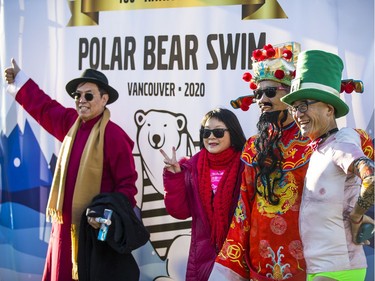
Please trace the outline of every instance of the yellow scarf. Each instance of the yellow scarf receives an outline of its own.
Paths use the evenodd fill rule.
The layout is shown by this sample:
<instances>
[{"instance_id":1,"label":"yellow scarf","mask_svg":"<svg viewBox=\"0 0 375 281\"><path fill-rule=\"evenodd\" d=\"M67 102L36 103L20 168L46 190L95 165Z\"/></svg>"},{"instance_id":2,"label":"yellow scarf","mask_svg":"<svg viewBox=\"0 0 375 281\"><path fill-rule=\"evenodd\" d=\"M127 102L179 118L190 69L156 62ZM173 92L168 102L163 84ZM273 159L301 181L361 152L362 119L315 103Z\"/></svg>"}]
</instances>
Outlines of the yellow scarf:
<instances>
[{"instance_id":1,"label":"yellow scarf","mask_svg":"<svg viewBox=\"0 0 375 281\"><path fill-rule=\"evenodd\" d=\"M72 276L73 280L78 280L78 268L77 264L78 246L78 239L80 219L81 215L92 200L94 196L100 193L103 166L104 131L110 117L109 109L105 109L102 117L94 126L91 131L83 151L81 158L73 195L72 210L71 240L72 242L72 261L73 265ZM66 173L72 147L78 130L81 124L82 120L79 117L75 122L64 139L60 150L48 200L46 213L47 221L57 222L63 224L62 211L64 197Z\"/></svg>"}]
</instances>

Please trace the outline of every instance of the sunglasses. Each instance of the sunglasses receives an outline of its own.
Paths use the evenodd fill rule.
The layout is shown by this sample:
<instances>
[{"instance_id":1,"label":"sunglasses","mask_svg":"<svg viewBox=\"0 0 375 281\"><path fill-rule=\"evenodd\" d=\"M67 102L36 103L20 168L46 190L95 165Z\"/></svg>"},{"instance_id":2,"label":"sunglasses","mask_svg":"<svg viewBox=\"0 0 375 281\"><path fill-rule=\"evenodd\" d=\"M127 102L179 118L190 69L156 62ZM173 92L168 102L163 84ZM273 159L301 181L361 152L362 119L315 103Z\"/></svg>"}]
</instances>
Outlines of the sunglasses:
<instances>
[{"instance_id":1,"label":"sunglasses","mask_svg":"<svg viewBox=\"0 0 375 281\"><path fill-rule=\"evenodd\" d=\"M95 96L91 93L85 93L84 96L85 100L88 101L92 101L94 97ZM75 92L72 95L72 96L76 102L77 101L80 99L81 99L81 93L77 92Z\"/></svg>"},{"instance_id":2,"label":"sunglasses","mask_svg":"<svg viewBox=\"0 0 375 281\"><path fill-rule=\"evenodd\" d=\"M278 87L268 87L261 89L254 90L254 95L255 99L262 99L260 98L264 95L263 94L267 96L268 98L272 98L276 96L277 90L287 90L284 87L280 86Z\"/></svg>"},{"instance_id":3,"label":"sunglasses","mask_svg":"<svg viewBox=\"0 0 375 281\"><path fill-rule=\"evenodd\" d=\"M211 129L213 130L207 129L201 129L200 132L202 134L203 138L209 138L212 132L215 138L222 138L224 136L225 132L226 131L230 131L227 129L219 128L217 129Z\"/></svg>"},{"instance_id":4,"label":"sunglasses","mask_svg":"<svg viewBox=\"0 0 375 281\"><path fill-rule=\"evenodd\" d=\"M314 104L320 102L318 101L313 101L307 102L309 101L305 101L300 104L296 106L290 106L288 109L291 115L293 115L297 113L298 110L300 113L304 113L307 112L308 108L308 105Z\"/></svg>"}]
</instances>

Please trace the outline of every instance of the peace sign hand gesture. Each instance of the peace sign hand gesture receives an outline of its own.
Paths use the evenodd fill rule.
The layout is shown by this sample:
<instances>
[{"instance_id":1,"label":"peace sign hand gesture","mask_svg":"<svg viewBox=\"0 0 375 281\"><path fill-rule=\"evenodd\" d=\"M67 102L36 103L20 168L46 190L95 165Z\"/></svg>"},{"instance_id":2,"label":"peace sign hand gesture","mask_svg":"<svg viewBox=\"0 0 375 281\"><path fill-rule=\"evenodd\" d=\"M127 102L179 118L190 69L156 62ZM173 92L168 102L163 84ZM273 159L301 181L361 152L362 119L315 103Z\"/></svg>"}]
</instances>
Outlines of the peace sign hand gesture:
<instances>
[{"instance_id":1,"label":"peace sign hand gesture","mask_svg":"<svg viewBox=\"0 0 375 281\"><path fill-rule=\"evenodd\" d=\"M176 151L175 147L172 147L172 156L171 158L165 153L163 149L160 149L160 151L164 158L165 167L164 168L173 173L177 173L181 172L181 168L176 158Z\"/></svg>"}]
</instances>

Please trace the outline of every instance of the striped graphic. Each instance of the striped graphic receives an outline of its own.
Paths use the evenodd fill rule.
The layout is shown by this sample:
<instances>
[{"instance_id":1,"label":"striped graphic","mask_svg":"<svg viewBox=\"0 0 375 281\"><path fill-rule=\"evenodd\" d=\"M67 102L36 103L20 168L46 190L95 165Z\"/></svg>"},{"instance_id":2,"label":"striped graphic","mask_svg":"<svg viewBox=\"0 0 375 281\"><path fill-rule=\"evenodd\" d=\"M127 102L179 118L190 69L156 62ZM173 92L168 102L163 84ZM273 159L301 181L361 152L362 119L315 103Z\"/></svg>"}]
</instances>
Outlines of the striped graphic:
<instances>
[{"instance_id":1,"label":"striped graphic","mask_svg":"<svg viewBox=\"0 0 375 281\"><path fill-rule=\"evenodd\" d=\"M141 211L142 220L150 235L150 240L155 250L161 259L165 260L169 248L176 237L182 235L190 234L191 230L191 218L184 220L175 219L168 214L164 204L163 195L158 192L151 184L147 177L147 173L143 172L143 180L144 186L142 210Z\"/></svg>"}]
</instances>

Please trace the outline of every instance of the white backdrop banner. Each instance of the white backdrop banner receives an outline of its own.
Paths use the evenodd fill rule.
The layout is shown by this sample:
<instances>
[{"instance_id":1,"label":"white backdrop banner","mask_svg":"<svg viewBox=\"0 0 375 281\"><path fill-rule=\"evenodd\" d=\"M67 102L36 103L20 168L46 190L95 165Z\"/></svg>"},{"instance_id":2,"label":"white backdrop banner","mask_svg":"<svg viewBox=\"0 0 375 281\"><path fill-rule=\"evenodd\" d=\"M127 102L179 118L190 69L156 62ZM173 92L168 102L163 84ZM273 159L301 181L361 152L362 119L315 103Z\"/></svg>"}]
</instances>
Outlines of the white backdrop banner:
<instances>
[{"instance_id":1,"label":"white backdrop banner","mask_svg":"<svg viewBox=\"0 0 375 281\"><path fill-rule=\"evenodd\" d=\"M79 76L87 68L95 68L105 73L111 86L119 91L120 97L116 103L109 105L113 121L120 125L135 141L134 153L139 176L138 183L137 208L151 235L149 243L134 252L141 271L141 280L183 280L190 240L190 221L175 220L168 215L163 204L162 159L159 148L169 152L176 146L178 157L189 156L198 150L200 120L206 112L216 107L231 108L230 101L250 93L249 85L242 80L242 74L251 70L251 52L266 45L293 41L301 43L301 50L319 49L338 54L344 61L343 79L352 78L364 81L364 93L341 94L341 98L350 106L349 115L338 119L338 125L365 129L373 138L374 122L374 0L180 0L152 1L130 0L0 0L0 66L2 71L10 65L11 57L47 93L67 107L74 107L74 102L65 91L66 82ZM2 76L1 83L0 206L0 280L40 280L51 226L45 222L45 208L57 153L61 144L40 127L6 92L5 80ZM260 110L254 105L247 111L233 110L239 118L247 137L255 133ZM369 255L373 262L373 247Z\"/></svg>"}]
</instances>

